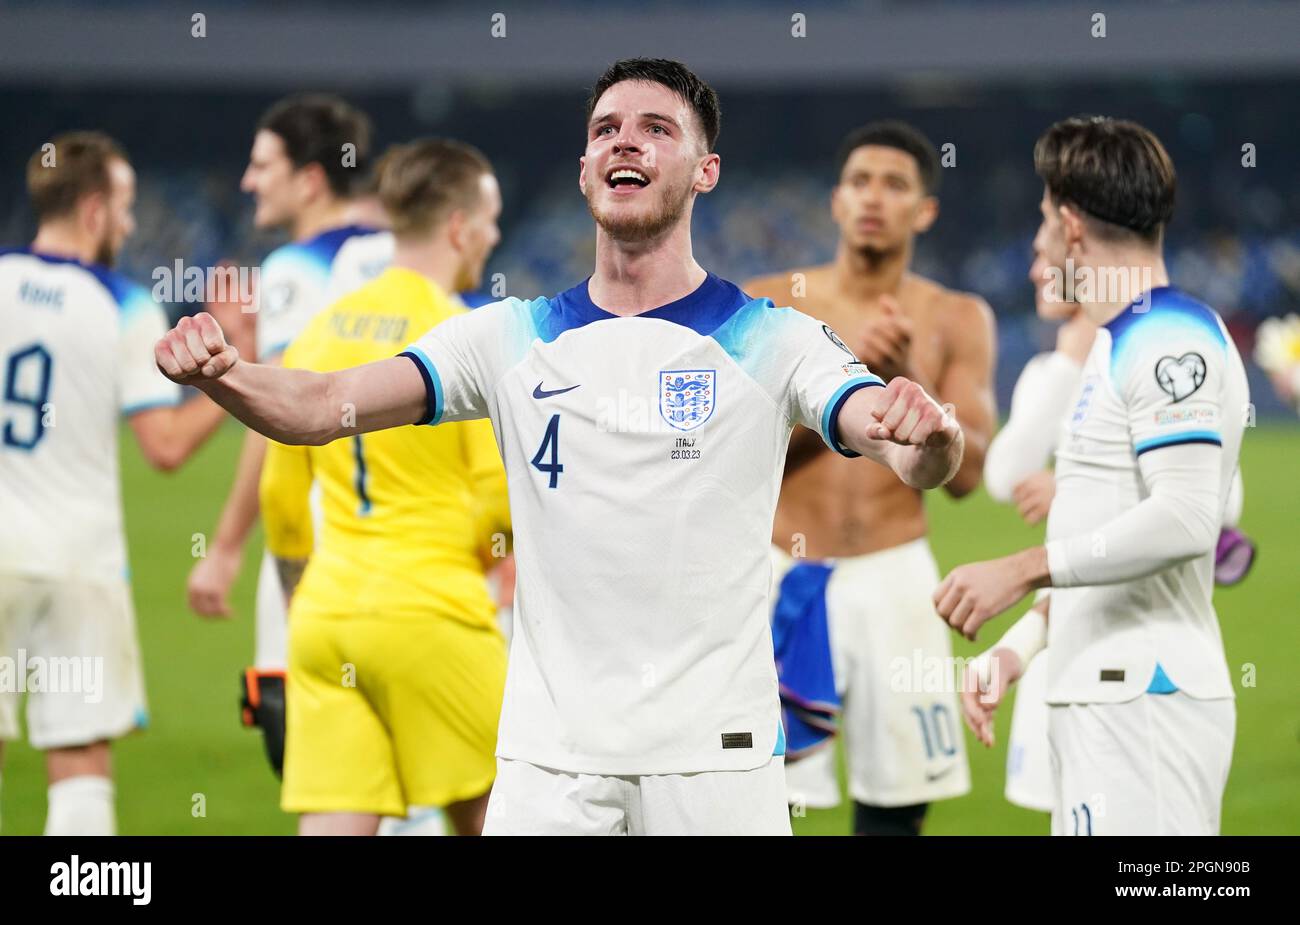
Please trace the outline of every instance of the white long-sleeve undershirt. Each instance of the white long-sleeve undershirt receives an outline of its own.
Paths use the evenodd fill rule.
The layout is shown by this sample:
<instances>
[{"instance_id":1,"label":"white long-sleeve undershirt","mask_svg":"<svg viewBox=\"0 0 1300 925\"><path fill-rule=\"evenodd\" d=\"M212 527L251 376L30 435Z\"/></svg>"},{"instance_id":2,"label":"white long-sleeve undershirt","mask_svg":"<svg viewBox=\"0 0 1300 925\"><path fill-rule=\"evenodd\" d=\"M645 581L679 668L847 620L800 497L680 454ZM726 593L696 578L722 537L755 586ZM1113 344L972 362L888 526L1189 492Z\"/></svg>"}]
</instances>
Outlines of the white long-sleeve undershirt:
<instances>
[{"instance_id":1,"label":"white long-sleeve undershirt","mask_svg":"<svg viewBox=\"0 0 1300 925\"><path fill-rule=\"evenodd\" d=\"M1048 562L1053 587L1108 585L1142 578L1212 551L1215 546L1222 520L1220 488L1222 447L1204 444L1185 444L1161 448L1142 454L1138 461L1142 479L1150 494L1127 511L1096 529L1047 543Z\"/></svg>"},{"instance_id":2,"label":"white long-sleeve undershirt","mask_svg":"<svg viewBox=\"0 0 1300 925\"><path fill-rule=\"evenodd\" d=\"M984 470L984 482L991 497L1002 503L1009 503L1016 486L1027 477L1043 469L1051 462L1057 443L1058 433L1082 374L1082 367L1064 353L1053 352L1036 355L1028 362L1018 379L1013 391L1009 419L993 439L987 451Z\"/></svg>"}]
</instances>

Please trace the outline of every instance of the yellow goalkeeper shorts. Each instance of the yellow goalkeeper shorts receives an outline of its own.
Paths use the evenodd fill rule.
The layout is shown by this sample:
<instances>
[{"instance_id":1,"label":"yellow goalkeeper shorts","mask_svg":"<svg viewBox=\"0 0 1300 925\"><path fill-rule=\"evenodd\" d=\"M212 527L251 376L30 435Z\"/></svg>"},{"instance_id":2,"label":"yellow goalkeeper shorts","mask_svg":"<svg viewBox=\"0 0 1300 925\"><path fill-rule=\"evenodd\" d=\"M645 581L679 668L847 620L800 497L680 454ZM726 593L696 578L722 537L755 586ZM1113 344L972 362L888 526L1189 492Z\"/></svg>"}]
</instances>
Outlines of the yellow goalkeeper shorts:
<instances>
[{"instance_id":1,"label":"yellow goalkeeper shorts","mask_svg":"<svg viewBox=\"0 0 1300 925\"><path fill-rule=\"evenodd\" d=\"M290 617L286 747L281 807L291 813L353 812L404 817L409 806L444 806L486 793L494 778L496 735L506 675L506 643L497 628L480 628L433 614L376 617L326 614L295 609Z\"/></svg>"}]
</instances>

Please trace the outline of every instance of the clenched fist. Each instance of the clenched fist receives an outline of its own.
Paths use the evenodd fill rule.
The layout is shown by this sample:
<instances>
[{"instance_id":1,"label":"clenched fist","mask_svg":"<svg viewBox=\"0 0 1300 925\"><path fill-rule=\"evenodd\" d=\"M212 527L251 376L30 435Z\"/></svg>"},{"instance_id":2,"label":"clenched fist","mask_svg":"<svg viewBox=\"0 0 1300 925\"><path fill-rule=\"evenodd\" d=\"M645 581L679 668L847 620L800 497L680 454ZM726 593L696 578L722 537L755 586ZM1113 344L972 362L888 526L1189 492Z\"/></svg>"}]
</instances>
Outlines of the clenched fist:
<instances>
[{"instance_id":1,"label":"clenched fist","mask_svg":"<svg viewBox=\"0 0 1300 925\"><path fill-rule=\"evenodd\" d=\"M871 414L876 420L867 426L867 436L872 439L883 440L906 446L922 446L941 448L951 445L960 436L960 427L957 421L938 404L916 383L900 376L889 381Z\"/></svg>"},{"instance_id":2,"label":"clenched fist","mask_svg":"<svg viewBox=\"0 0 1300 925\"><path fill-rule=\"evenodd\" d=\"M1012 606L1033 590L1051 585L1046 547L1038 546L1002 558L961 565L948 574L934 591L932 598L938 615L969 640L974 640L980 627Z\"/></svg>"},{"instance_id":3,"label":"clenched fist","mask_svg":"<svg viewBox=\"0 0 1300 925\"><path fill-rule=\"evenodd\" d=\"M202 381L218 379L230 370L239 359L238 351L227 343L221 328L213 316L204 311L190 317L183 317L155 346L155 360L160 370L171 380L181 384L195 384Z\"/></svg>"}]
</instances>

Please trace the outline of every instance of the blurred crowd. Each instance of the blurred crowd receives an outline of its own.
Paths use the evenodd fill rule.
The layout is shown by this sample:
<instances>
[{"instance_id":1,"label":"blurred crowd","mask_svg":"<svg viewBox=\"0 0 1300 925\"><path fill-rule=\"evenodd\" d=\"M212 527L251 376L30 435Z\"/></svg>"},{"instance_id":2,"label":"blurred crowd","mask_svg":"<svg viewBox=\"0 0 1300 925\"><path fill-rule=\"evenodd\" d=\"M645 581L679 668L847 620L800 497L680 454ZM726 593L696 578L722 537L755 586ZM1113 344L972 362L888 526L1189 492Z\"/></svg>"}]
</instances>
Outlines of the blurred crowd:
<instances>
[{"instance_id":1,"label":"blurred crowd","mask_svg":"<svg viewBox=\"0 0 1300 925\"><path fill-rule=\"evenodd\" d=\"M1250 355L1260 320L1300 311L1300 190L1285 153L1297 94L1254 95L1262 106L1248 110L1234 102L1252 88L1222 86L1122 93L1101 87L1046 90L1033 98L973 91L945 104L903 98L886 90L723 94L723 183L696 207L695 252L702 264L735 280L828 259L836 244L827 206L836 145L846 129L882 114L913 120L940 147L951 142L937 225L919 241L916 271L986 298L1000 317L999 397L1004 406L1016 372L1051 336L1035 319L1026 272L1041 188L1032 170L1031 144L1043 125L1066 112L1108 110L1151 124L1172 152L1179 171L1178 207L1167 244L1171 272L1178 285L1216 307L1231 326L1245 357ZM123 269L144 283L179 258L191 265L256 264L279 241L252 231L250 200L237 189L254 119L264 100L255 95L205 100L162 95L143 108L138 95L123 93L61 98L56 110L43 90L9 93L0 110L29 128L0 141L0 151L11 168L0 181L0 241L20 244L32 230L17 168L46 133L74 127L102 127L123 141L140 171L137 232L123 256ZM360 101L374 116L382 143L426 133L464 137L488 152L503 182L503 241L489 265L487 280L511 295L555 294L586 275L592 263L593 227L576 187L576 158L581 149L580 99L521 93L473 97L446 93L430 105L428 94ZM1281 410L1266 387L1255 389L1262 415ZM1115 106L1114 98L1131 98L1142 104Z\"/></svg>"}]
</instances>

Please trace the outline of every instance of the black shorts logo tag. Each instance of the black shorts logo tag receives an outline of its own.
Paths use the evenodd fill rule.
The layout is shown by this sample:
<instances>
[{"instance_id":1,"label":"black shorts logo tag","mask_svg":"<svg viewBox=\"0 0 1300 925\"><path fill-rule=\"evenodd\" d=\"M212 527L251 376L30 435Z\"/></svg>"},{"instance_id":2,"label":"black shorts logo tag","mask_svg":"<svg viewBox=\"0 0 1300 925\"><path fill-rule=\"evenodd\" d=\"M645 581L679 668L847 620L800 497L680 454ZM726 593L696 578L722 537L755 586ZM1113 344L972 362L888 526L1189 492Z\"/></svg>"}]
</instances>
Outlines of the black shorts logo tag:
<instances>
[{"instance_id":1,"label":"black shorts logo tag","mask_svg":"<svg viewBox=\"0 0 1300 925\"><path fill-rule=\"evenodd\" d=\"M752 734L748 732L743 733L725 733L721 734L722 744L722 749L753 748Z\"/></svg>"}]
</instances>

